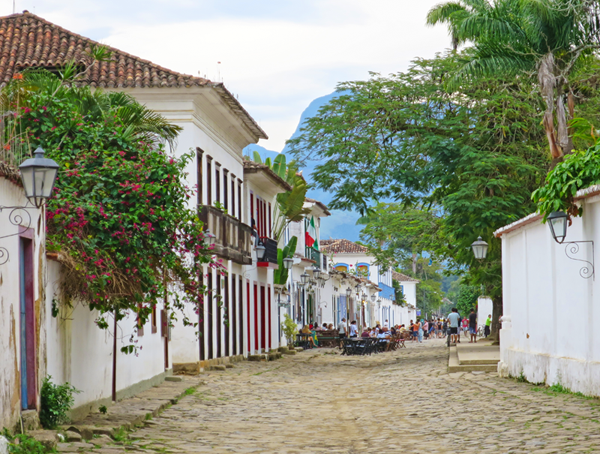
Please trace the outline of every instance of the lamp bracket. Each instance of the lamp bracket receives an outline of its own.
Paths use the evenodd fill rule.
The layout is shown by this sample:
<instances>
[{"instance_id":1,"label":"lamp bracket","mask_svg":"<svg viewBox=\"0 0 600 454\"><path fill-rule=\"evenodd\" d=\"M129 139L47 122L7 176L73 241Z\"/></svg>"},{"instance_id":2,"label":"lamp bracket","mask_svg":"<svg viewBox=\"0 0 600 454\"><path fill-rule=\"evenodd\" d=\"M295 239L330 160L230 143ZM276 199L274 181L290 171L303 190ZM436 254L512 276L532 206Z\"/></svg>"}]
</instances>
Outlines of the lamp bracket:
<instances>
[{"instance_id":1,"label":"lamp bracket","mask_svg":"<svg viewBox=\"0 0 600 454\"><path fill-rule=\"evenodd\" d=\"M579 271L580 276L585 279L589 279L591 277L595 280L594 252L594 243L591 239L586 241L578 241L564 242L565 246L565 254L569 259L582 262L586 264ZM592 255L591 262L586 260L580 259L573 256L578 254L580 249L579 245L583 243L590 243L592 248Z\"/></svg>"},{"instance_id":2,"label":"lamp bracket","mask_svg":"<svg viewBox=\"0 0 600 454\"><path fill-rule=\"evenodd\" d=\"M34 206L0 206L0 214L5 210L9 210L8 219L11 224L15 226L21 226L25 229L28 229L31 225L31 214L26 210L33 209L38 210L38 208ZM0 265L3 265L9 261L10 256L7 248L0 246ZM17 231L16 233L0 236L1 239L19 235L21 232Z\"/></svg>"}]
</instances>

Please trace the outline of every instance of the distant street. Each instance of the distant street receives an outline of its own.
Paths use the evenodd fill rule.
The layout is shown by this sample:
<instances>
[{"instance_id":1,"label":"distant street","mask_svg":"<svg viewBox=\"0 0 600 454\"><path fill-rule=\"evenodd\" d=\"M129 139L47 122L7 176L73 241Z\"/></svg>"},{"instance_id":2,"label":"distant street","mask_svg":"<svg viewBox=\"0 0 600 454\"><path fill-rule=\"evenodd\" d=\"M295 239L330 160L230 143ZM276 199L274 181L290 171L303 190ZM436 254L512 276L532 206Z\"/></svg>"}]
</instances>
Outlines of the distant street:
<instances>
[{"instance_id":1,"label":"distant street","mask_svg":"<svg viewBox=\"0 0 600 454\"><path fill-rule=\"evenodd\" d=\"M227 371L205 373L205 385L132 434L124 444L108 444L88 452L109 454L122 452L173 453L474 453L541 453L600 452L600 401L564 394L553 394L529 384L500 378L494 373L447 373L448 350L440 339L419 344L407 344L407 349L365 357L345 357L330 349L316 349L269 363L242 362Z\"/></svg>"}]
</instances>

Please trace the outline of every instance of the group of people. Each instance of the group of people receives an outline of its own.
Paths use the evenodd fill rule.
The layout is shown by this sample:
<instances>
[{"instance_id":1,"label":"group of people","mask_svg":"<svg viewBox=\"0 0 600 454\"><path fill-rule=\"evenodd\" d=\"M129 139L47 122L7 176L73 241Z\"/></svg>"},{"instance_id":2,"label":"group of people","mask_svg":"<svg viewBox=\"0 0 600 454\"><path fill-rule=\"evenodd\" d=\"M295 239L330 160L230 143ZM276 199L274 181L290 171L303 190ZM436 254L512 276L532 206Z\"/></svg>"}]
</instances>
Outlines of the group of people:
<instances>
[{"instance_id":1,"label":"group of people","mask_svg":"<svg viewBox=\"0 0 600 454\"><path fill-rule=\"evenodd\" d=\"M470 335L470 343L477 343L477 315L474 309L470 310L468 317L462 318L457 308L452 308L452 312L444 319L423 319L411 320L408 327L403 324L390 327L387 319L382 325L377 321L374 327L365 327L360 334L356 320L352 320L348 326L344 317L337 329L340 340L347 337L354 338L360 337L365 338L378 338L385 339L400 334L408 332L411 340L422 343L424 338L445 338L449 329L452 343L460 343L460 335L461 327L465 335ZM334 325L325 323L319 326L316 322L313 324L305 325L300 332L304 334L309 334L309 343L311 347L318 347L317 333L321 331L335 331ZM491 325L491 315L488 315L485 325L484 333L485 337L489 336Z\"/></svg>"}]
</instances>

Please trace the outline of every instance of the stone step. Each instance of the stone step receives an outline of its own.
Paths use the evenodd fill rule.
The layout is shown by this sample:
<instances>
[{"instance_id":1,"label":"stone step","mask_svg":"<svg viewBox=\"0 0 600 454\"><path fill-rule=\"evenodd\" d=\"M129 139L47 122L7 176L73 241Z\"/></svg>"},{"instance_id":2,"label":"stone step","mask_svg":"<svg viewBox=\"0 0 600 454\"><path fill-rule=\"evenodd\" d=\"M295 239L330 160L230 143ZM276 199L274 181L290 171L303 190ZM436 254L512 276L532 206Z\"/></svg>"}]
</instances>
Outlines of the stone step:
<instances>
[{"instance_id":1,"label":"stone step","mask_svg":"<svg viewBox=\"0 0 600 454\"><path fill-rule=\"evenodd\" d=\"M472 372L476 371L489 372L497 372L497 364L468 364L462 365L459 363L457 349L456 347L450 347L449 361L448 366L448 373L461 372Z\"/></svg>"}]
</instances>

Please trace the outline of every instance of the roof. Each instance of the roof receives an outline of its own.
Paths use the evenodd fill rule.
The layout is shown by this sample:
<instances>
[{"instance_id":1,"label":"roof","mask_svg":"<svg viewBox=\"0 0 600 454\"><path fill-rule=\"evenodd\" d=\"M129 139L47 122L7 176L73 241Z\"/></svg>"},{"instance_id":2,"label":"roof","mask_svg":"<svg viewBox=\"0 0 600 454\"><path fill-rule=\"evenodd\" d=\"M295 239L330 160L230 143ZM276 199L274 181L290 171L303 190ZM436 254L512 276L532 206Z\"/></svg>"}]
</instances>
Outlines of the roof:
<instances>
[{"instance_id":1,"label":"roof","mask_svg":"<svg viewBox=\"0 0 600 454\"><path fill-rule=\"evenodd\" d=\"M60 68L70 61L90 69L82 78L82 82L93 87L110 88L174 88L207 87L214 89L225 103L258 138L267 138L266 134L232 94L220 83L214 83L207 79L178 73L112 47L104 45L58 26L25 10L23 13L0 17L0 88L10 82L15 74L29 68ZM92 60L88 53L95 46L104 46L112 52L109 61L95 62L92 66Z\"/></svg>"},{"instance_id":2,"label":"roof","mask_svg":"<svg viewBox=\"0 0 600 454\"><path fill-rule=\"evenodd\" d=\"M287 191L292 191L292 186L272 170L267 165L258 163L248 160L244 160L243 163L244 170L244 174L262 173L266 175L269 179Z\"/></svg>"},{"instance_id":3,"label":"roof","mask_svg":"<svg viewBox=\"0 0 600 454\"><path fill-rule=\"evenodd\" d=\"M414 282L418 283L421 282L417 279L413 278L401 273L394 271L392 271L392 279L399 282Z\"/></svg>"},{"instance_id":4,"label":"roof","mask_svg":"<svg viewBox=\"0 0 600 454\"><path fill-rule=\"evenodd\" d=\"M358 244L346 239L331 239L327 240L320 240L320 247L322 252L340 254L338 253L357 254L367 254L369 251L367 247Z\"/></svg>"},{"instance_id":5,"label":"roof","mask_svg":"<svg viewBox=\"0 0 600 454\"><path fill-rule=\"evenodd\" d=\"M543 215L536 213L531 213L531 214L512 223L498 229L494 232L494 236L498 238L505 234L509 233L520 228L543 219ZM592 186L578 190L573 198L576 202L590 198L600 194L600 185L592 185Z\"/></svg>"},{"instance_id":6,"label":"roof","mask_svg":"<svg viewBox=\"0 0 600 454\"><path fill-rule=\"evenodd\" d=\"M330 216L331 214L329 211L327 206L321 202L311 198L306 197L305 200L306 202L313 203L320 207L327 216Z\"/></svg>"}]
</instances>

